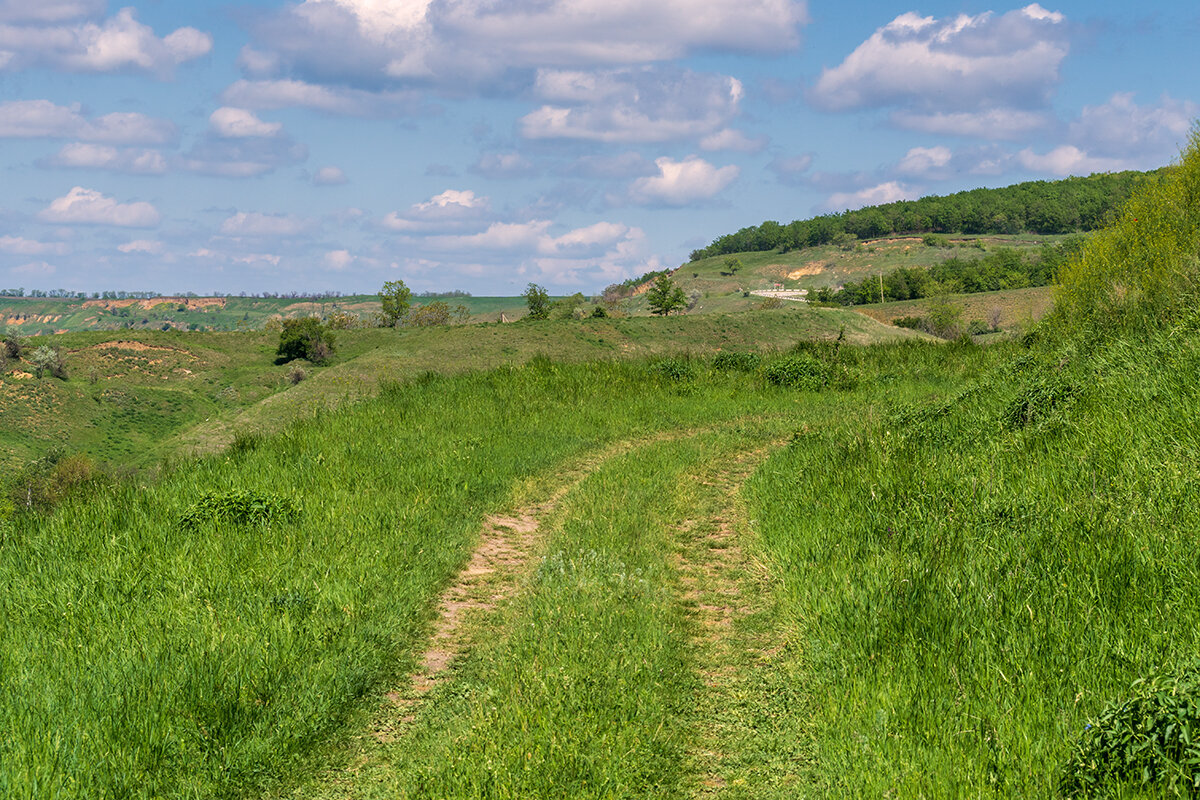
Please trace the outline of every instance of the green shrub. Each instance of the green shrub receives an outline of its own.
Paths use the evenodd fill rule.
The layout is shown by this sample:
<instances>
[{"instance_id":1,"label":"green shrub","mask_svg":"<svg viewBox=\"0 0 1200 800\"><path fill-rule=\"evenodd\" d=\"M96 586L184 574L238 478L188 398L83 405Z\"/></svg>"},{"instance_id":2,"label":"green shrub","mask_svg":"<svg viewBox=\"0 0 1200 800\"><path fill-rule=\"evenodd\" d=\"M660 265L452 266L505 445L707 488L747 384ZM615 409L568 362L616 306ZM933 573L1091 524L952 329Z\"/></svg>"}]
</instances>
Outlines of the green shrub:
<instances>
[{"instance_id":1,"label":"green shrub","mask_svg":"<svg viewBox=\"0 0 1200 800\"><path fill-rule=\"evenodd\" d=\"M759 354L747 352L720 352L714 358L712 364L715 369L726 371L750 372L756 370L763 360Z\"/></svg>"},{"instance_id":2,"label":"green shrub","mask_svg":"<svg viewBox=\"0 0 1200 800\"><path fill-rule=\"evenodd\" d=\"M590 316L593 318L607 318L609 315L605 308L601 305L597 305L593 310Z\"/></svg>"},{"instance_id":3,"label":"green shrub","mask_svg":"<svg viewBox=\"0 0 1200 800\"><path fill-rule=\"evenodd\" d=\"M411 327L432 327L450 324L451 316L451 310L449 304L443 301L434 301L427 304L412 308L404 319L404 324Z\"/></svg>"},{"instance_id":4,"label":"green shrub","mask_svg":"<svg viewBox=\"0 0 1200 800\"><path fill-rule=\"evenodd\" d=\"M763 374L767 382L772 385L816 391L824 388L827 382L829 370L825 364L808 355L791 355L774 360L766 365Z\"/></svg>"},{"instance_id":5,"label":"green shrub","mask_svg":"<svg viewBox=\"0 0 1200 800\"><path fill-rule=\"evenodd\" d=\"M283 320L277 352L277 363L284 363L297 359L304 358L315 364L325 363L333 353L335 336L315 316Z\"/></svg>"},{"instance_id":6,"label":"green shrub","mask_svg":"<svg viewBox=\"0 0 1200 800\"><path fill-rule=\"evenodd\" d=\"M180 527L190 530L198 528L205 522L216 522L235 525L259 524L294 520L300 514L296 503L289 498L273 494L248 490L230 490L222 492L206 492L182 514L179 520Z\"/></svg>"},{"instance_id":7,"label":"green shrub","mask_svg":"<svg viewBox=\"0 0 1200 800\"><path fill-rule=\"evenodd\" d=\"M56 448L42 458L27 464L9 484L9 499L14 506L32 510L49 511L59 505L69 496L82 489L100 484L108 477L95 466L87 456L82 454L68 454L62 448Z\"/></svg>"},{"instance_id":8,"label":"green shrub","mask_svg":"<svg viewBox=\"0 0 1200 800\"><path fill-rule=\"evenodd\" d=\"M1200 792L1200 662L1195 662L1175 674L1157 675L1133 683L1131 697L1110 703L1095 721L1088 725L1073 746L1063 766L1059 784L1060 792L1066 796L1093 796L1122 788L1155 789L1155 796L1197 796Z\"/></svg>"},{"instance_id":9,"label":"green shrub","mask_svg":"<svg viewBox=\"0 0 1200 800\"><path fill-rule=\"evenodd\" d=\"M689 360L678 358L666 358L658 361L650 365L649 371L671 382L681 382L691 380L695 375L695 369Z\"/></svg>"},{"instance_id":10,"label":"green shrub","mask_svg":"<svg viewBox=\"0 0 1200 800\"><path fill-rule=\"evenodd\" d=\"M894 318L890 321L893 326L918 330L924 330L927 324L925 318L918 316L905 316L903 317Z\"/></svg>"},{"instance_id":11,"label":"green shrub","mask_svg":"<svg viewBox=\"0 0 1200 800\"><path fill-rule=\"evenodd\" d=\"M986 322L982 320L976 319L969 321L967 329L967 334L974 336L981 335L993 332L993 328Z\"/></svg>"},{"instance_id":12,"label":"green shrub","mask_svg":"<svg viewBox=\"0 0 1200 800\"><path fill-rule=\"evenodd\" d=\"M1054 318L1068 329L1090 327L1104 331L1130 330L1167 323L1193 307L1200 282L1200 160L1200 128L1194 129L1179 164L1166 171L1164 179L1146 183L1129 199L1118 220L1088 241L1079 258L1067 263L1059 272Z\"/></svg>"}]
</instances>

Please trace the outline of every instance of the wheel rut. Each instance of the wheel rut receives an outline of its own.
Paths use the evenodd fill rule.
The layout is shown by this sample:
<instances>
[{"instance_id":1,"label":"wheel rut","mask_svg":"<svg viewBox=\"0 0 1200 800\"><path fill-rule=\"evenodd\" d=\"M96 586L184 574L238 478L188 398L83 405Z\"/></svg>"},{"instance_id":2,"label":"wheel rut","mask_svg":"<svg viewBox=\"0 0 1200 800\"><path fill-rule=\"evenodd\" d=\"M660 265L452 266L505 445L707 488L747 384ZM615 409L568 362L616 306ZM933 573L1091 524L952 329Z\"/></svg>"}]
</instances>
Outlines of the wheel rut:
<instances>
[{"instance_id":1,"label":"wheel rut","mask_svg":"<svg viewBox=\"0 0 1200 800\"><path fill-rule=\"evenodd\" d=\"M742 486L780 442L769 445L738 453L696 478L698 499L695 517L681 523L676 564L680 578L681 599L693 624L694 656L698 680L694 702L695 732L688 756L692 796L706 798L726 795L747 796L744 792L785 784L797 762L796 755L770 740L771 695L775 693L783 649L771 622L769 569L742 546L749 528L741 495ZM761 760L745 755L754 752L771 755Z\"/></svg>"},{"instance_id":2,"label":"wheel rut","mask_svg":"<svg viewBox=\"0 0 1200 800\"><path fill-rule=\"evenodd\" d=\"M612 459L647 445L698 435L708 428L665 432L611 444L595 454L572 464L554 476L549 495L510 512L488 515L481 526L477 544L468 561L452 583L443 590L436 603L437 610L426 647L416 660L417 669L384 695L380 710L370 724L369 737L379 745L392 745L407 734L432 691L453 677L455 663L469 652L478 636L497 627L489 617L520 590L542 547L544 530L566 496L582 481ZM361 754L348 771L355 774L370 758Z\"/></svg>"}]
</instances>

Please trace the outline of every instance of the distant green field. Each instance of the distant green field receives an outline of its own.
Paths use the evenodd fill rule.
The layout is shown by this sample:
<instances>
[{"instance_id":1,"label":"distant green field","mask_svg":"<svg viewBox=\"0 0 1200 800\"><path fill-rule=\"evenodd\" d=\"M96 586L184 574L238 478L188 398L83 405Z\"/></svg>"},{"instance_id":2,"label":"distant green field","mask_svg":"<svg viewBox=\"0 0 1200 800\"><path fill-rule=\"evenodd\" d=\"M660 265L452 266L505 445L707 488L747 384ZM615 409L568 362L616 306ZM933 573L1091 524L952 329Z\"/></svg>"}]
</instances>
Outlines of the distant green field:
<instances>
[{"instance_id":1,"label":"distant green field","mask_svg":"<svg viewBox=\"0 0 1200 800\"><path fill-rule=\"evenodd\" d=\"M271 317L324 316L336 311L344 311L368 321L380 306L377 295L352 295L325 299L233 297L162 297L143 300L121 300L0 297L0 326L15 329L27 336L91 330L159 330L230 331L262 328ZM460 304L467 307L474 321L497 321L501 312L513 317L525 313L524 301L519 297L415 297L414 306L441 300L453 308Z\"/></svg>"}]
</instances>

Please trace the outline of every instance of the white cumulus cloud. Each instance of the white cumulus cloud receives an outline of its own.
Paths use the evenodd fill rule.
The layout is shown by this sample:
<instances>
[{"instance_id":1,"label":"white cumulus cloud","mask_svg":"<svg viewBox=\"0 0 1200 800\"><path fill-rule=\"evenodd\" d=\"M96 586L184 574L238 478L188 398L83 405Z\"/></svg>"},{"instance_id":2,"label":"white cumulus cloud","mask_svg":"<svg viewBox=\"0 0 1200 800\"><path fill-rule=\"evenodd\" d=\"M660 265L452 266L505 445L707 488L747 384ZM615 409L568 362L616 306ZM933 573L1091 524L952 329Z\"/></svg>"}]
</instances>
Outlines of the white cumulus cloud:
<instances>
[{"instance_id":1,"label":"white cumulus cloud","mask_svg":"<svg viewBox=\"0 0 1200 800\"><path fill-rule=\"evenodd\" d=\"M41 278L51 276L57 272L57 267L45 261L30 262L14 267L9 270L10 274L17 276L37 278Z\"/></svg>"},{"instance_id":2,"label":"white cumulus cloud","mask_svg":"<svg viewBox=\"0 0 1200 800\"><path fill-rule=\"evenodd\" d=\"M1200 115L1200 104L1190 101L1181 101L1164 94L1156 105L1140 105L1134 99L1134 93L1114 93L1105 104L1085 107L1078 118L1069 125L1069 141L1086 151L1104 157L1123 159L1149 167L1160 166L1176 155L1184 145L1194 120Z\"/></svg>"},{"instance_id":3,"label":"white cumulus cloud","mask_svg":"<svg viewBox=\"0 0 1200 800\"><path fill-rule=\"evenodd\" d=\"M655 160L660 174L636 179L630 189L630 199L635 203L645 205L660 205L680 206L712 198L732 183L740 175L740 169L735 165L718 167L696 156L691 156L681 161L676 161L668 157L662 157Z\"/></svg>"},{"instance_id":4,"label":"white cumulus cloud","mask_svg":"<svg viewBox=\"0 0 1200 800\"><path fill-rule=\"evenodd\" d=\"M165 250L165 243L155 240L135 240L116 246L119 251L126 254L137 253L143 253L153 255L161 255Z\"/></svg>"},{"instance_id":5,"label":"white cumulus cloud","mask_svg":"<svg viewBox=\"0 0 1200 800\"><path fill-rule=\"evenodd\" d=\"M109 144L168 144L178 137L177 127L168 120L149 117L140 113L116 112L90 118L83 114L79 105L61 106L47 100L25 100L0 103L0 137L68 139Z\"/></svg>"},{"instance_id":6,"label":"white cumulus cloud","mask_svg":"<svg viewBox=\"0 0 1200 800\"><path fill-rule=\"evenodd\" d=\"M700 149L707 151L733 151L751 153L757 153L764 149L768 143L767 137L750 137L741 131L727 128L707 136L700 140Z\"/></svg>"},{"instance_id":7,"label":"white cumulus cloud","mask_svg":"<svg viewBox=\"0 0 1200 800\"><path fill-rule=\"evenodd\" d=\"M104 14L107 3L103 0L41 0L35 3L28 0L0 0L0 23L51 23Z\"/></svg>"},{"instance_id":8,"label":"white cumulus cloud","mask_svg":"<svg viewBox=\"0 0 1200 800\"><path fill-rule=\"evenodd\" d=\"M249 74L271 71L308 75L318 82L352 83L417 81L459 85L493 81L507 71L544 67L630 66L670 60L705 51L780 52L798 46L800 27L807 22L807 8L801 0L661 0L651 3L612 2L608 0L519 0L503 3L484 0L305 0L261 21L256 27L257 41L241 58Z\"/></svg>"},{"instance_id":9,"label":"white cumulus cloud","mask_svg":"<svg viewBox=\"0 0 1200 800\"><path fill-rule=\"evenodd\" d=\"M91 224L124 227L156 227L161 220L161 214L152 204L143 201L124 204L97 191L76 186L66 195L56 199L37 216L43 222L66 224Z\"/></svg>"},{"instance_id":10,"label":"white cumulus cloud","mask_svg":"<svg viewBox=\"0 0 1200 800\"><path fill-rule=\"evenodd\" d=\"M324 254L323 261L327 267L336 271L341 271L349 268L356 260L354 256L344 249L329 251Z\"/></svg>"},{"instance_id":11,"label":"white cumulus cloud","mask_svg":"<svg viewBox=\"0 0 1200 800\"><path fill-rule=\"evenodd\" d=\"M1056 176L1079 175L1087 175L1092 173L1118 171L1130 168L1126 160L1092 156L1073 145L1062 145L1042 154L1038 154L1030 147L1019 152L1016 157L1019 164L1030 171L1051 174Z\"/></svg>"},{"instance_id":12,"label":"white cumulus cloud","mask_svg":"<svg viewBox=\"0 0 1200 800\"><path fill-rule=\"evenodd\" d=\"M101 169L130 174L161 175L166 173L168 169L167 160L161 152L152 149L130 148L118 148L106 145L83 143L71 143L62 147L59 152L45 162L49 166L68 168L78 168Z\"/></svg>"},{"instance_id":13,"label":"white cumulus cloud","mask_svg":"<svg viewBox=\"0 0 1200 800\"><path fill-rule=\"evenodd\" d=\"M1067 20L1061 13L1048 11L1036 3L998 16L990 12L937 19L908 11L874 33L837 67L825 69L810 93L810 99L825 109L896 108L895 123L914 129L996 138L1013 132L1013 128L1030 129L1038 120L1016 112L1046 107L1059 80L1059 68L1069 49ZM989 126L988 111L1000 110L1008 123L995 130Z\"/></svg>"},{"instance_id":14,"label":"white cumulus cloud","mask_svg":"<svg viewBox=\"0 0 1200 800\"><path fill-rule=\"evenodd\" d=\"M191 27L180 28L160 39L150 27L138 22L134 8L123 8L113 16L96 22L86 18L102 10L102 4L84 3L53 3L53 13L40 16L26 14L18 17L0 12L0 52L8 56L0 65L0 69L9 71L34 67L43 67L74 72L138 72L167 77L177 65L204 56L212 50L212 36Z\"/></svg>"},{"instance_id":15,"label":"white cumulus cloud","mask_svg":"<svg viewBox=\"0 0 1200 800\"><path fill-rule=\"evenodd\" d=\"M921 176L945 167L950 163L953 154L949 148L944 146L936 146L932 147L912 147L899 162L895 170L901 174Z\"/></svg>"},{"instance_id":16,"label":"white cumulus cloud","mask_svg":"<svg viewBox=\"0 0 1200 800\"><path fill-rule=\"evenodd\" d=\"M539 70L535 87L536 95L551 102L521 118L519 128L523 137L533 139L563 138L607 142L659 142L700 137L721 132L738 112L744 92L741 82L728 76L646 68L592 72Z\"/></svg>"},{"instance_id":17,"label":"white cumulus cloud","mask_svg":"<svg viewBox=\"0 0 1200 800\"><path fill-rule=\"evenodd\" d=\"M1019 140L1032 133L1050 128L1055 124L1051 113L1002 107L978 111L940 112L929 112L909 110L897 110L890 115L890 119L897 127L934 134L942 134L996 140Z\"/></svg>"},{"instance_id":18,"label":"white cumulus cloud","mask_svg":"<svg viewBox=\"0 0 1200 800\"><path fill-rule=\"evenodd\" d=\"M406 232L418 232L451 231L484 221L490 214L490 199L478 196L473 191L448 189L426 201L418 202L402 213L393 211L384 217L382 224L392 230Z\"/></svg>"},{"instance_id":19,"label":"white cumulus cloud","mask_svg":"<svg viewBox=\"0 0 1200 800\"><path fill-rule=\"evenodd\" d=\"M283 129L282 123L271 123L263 121L250 111L243 109L226 106L217 109L210 116L209 122L210 130L216 135L223 138L268 138L278 135Z\"/></svg>"},{"instance_id":20,"label":"white cumulus cloud","mask_svg":"<svg viewBox=\"0 0 1200 800\"><path fill-rule=\"evenodd\" d=\"M369 118L390 117L415 112L421 105L420 95L409 90L376 92L335 86L325 86L301 80L288 79L270 80L243 80L235 82L225 89L221 96L221 101L233 106L254 109L306 108L332 114Z\"/></svg>"}]
</instances>

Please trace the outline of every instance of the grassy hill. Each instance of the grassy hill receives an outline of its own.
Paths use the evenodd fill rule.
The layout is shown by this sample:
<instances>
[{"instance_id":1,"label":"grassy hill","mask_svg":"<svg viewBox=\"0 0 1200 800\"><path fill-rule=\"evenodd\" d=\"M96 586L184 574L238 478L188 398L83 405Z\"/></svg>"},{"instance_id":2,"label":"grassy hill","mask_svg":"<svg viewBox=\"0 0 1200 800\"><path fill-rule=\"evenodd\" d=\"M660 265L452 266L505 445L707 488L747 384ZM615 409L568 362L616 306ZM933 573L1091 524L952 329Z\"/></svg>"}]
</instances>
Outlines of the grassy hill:
<instances>
[{"instance_id":1,"label":"grassy hill","mask_svg":"<svg viewBox=\"0 0 1200 800\"><path fill-rule=\"evenodd\" d=\"M1146 186L1061 276L1052 313L1022 336L990 346L902 337L861 314L800 307L738 314L473 326L348 334L342 362L225 416L248 426L229 448L126 480L97 478L67 459L34 488L55 490L46 503L0 506L0 793L13 797L266 798L743 797L1189 797L1200 779L1200 563L1197 554L1200 437L1200 133L1178 166ZM138 348L79 338L76 353L147 382L230 375L270 352L269 335L247 334L238 360L148 337ZM430 351L464 371L426 372Z\"/></svg>"},{"instance_id":2,"label":"grassy hill","mask_svg":"<svg viewBox=\"0 0 1200 800\"><path fill-rule=\"evenodd\" d=\"M779 283L786 289L810 289L839 286L848 281L858 281L890 272L901 267L929 267L953 257L974 258L998 247L1012 248L1023 255L1032 256L1045 245L1063 241L1063 236L968 236L940 238L934 246L924 244L921 237L907 236L867 240L847 248L831 245L825 245L786 252L745 252L702 259L682 265L671 276L685 288L717 295L735 294L743 290L765 289ZM744 266L735 274L729 275L728 258L737 258Z\"/></svg>"},{"instance_id":3,"label":"grassy hill","mask_svg":"<svg viewBox=\"0 0 1200 800\"><path fill-rule=\"evenodd\" d=\"M279 335L260 331L217 333L144 331L92 332L39 337L36 343L57 346L64 354L70 380L34 379L29 364L9 362L0 378L0 462L16 464L59 448L111 463L146 466L168 455L205 451L230 443L236 431L277 430L293 420L377 393L381 381L405 380L429 371L451 374L525 362L537 355L552 353L558 361L624 359L683 352L702 354L733 348L780 351L802 340L836 337L843 328L849 341L863 343L915 336L844 311L786 308L740 314L545 321L540 323L491 324L407 329L365 329L338 331L338 354L329 366L314 368L305 363L306 379L293 384L290 365L273 364Z\"/></svg>"}]
</instances>

